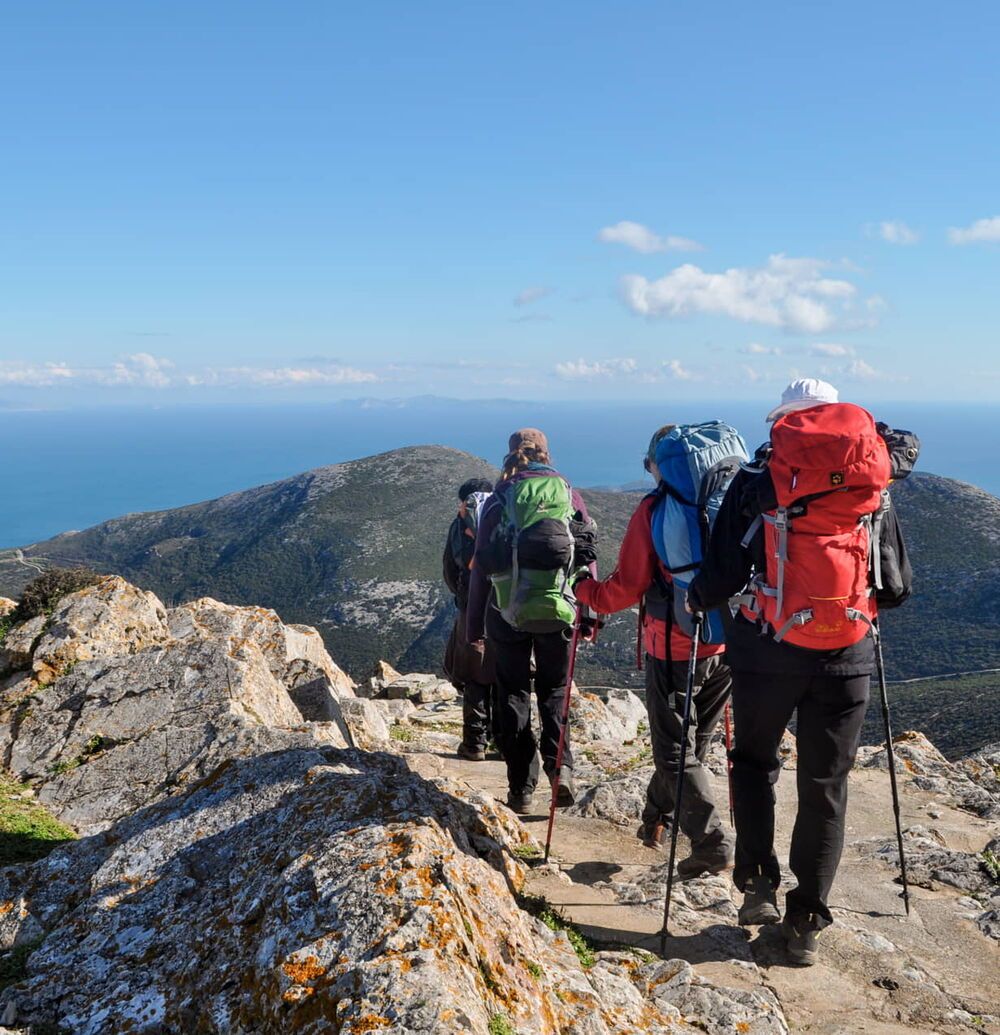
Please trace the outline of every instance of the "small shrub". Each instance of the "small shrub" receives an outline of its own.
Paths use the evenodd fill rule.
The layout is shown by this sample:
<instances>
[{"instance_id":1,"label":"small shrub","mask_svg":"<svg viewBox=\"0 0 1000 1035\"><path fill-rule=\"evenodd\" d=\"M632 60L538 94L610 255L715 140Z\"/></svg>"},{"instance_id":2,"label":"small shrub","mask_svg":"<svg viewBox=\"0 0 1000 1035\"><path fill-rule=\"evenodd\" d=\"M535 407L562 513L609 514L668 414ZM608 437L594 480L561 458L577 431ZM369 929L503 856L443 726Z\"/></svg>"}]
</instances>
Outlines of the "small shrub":
<instances>
[{"instance_id":1,"label":"small shrub","mask_svg":"<svg viewBox=\"0 0 1000 1035\"><path fill-rule=\"evenodd\" d=\"M402 725L395 725L390 728L389 734L391 739L401 742L411 742L416 740L416 734L411 727Z\"/></svg>"},{"instance_id":2,"label":"small shrub","mask_svg":"<svg viewBox=\"0 0 1000 1035\"><path fill-rule=\"evenodd\" d=\"M516 857L523 860L534 860L542 857L543 853L541 848L536 844L528 842L515 846L511 853Z\"/></svg>"},{"instance_id":3,"label":"small shrub","mask_svg":"<svg viewBox=\"0 0 1000 1035\"><path fill-rule=\"evenodd\" d=\"M527 961L526 967L531 975L535 980L540 980L544 973L543 968L538 963L531 961Z\"/></svg>"},{"instance_id":4,"label":"small shrub","mask_svg":"<svg viewBox=\"0 0 1000 1035\"><path fill-rule=\"evenodd\" d=\"M597 963L593 948L577 925L565 917L542 896L524 895L519 898L519 906L546 925L551 931L564 931L583 968L588 969Z\"/></svg>"},{"instance_id":5,"label":"small shrub","mask_svg":"<svg viewBox=\"0 0 1000 1035\"><path fill-rule=\"evenodd\" d=\"M990 849L985 849L982 854L982 866L995 882L1000 883L1000 857Z\"/></svg>"},{"instance_id":6,"label":"small shrub","mask_svg":"<svg viewBox=\"0 0 1000 1035\"><path fill-rule=\"evenodd\" d=\"M489 1019L487 1031L489 1035L518 1035L510 1020L504 1013L493 1013Z\"/></svg>"},{"instance_id":7,"label":"small shrub","mask_svg":"<svg viewBox=\"0 0 1000 1035\"><path fill-rule=\"evenodd\" d=\"M58 603L64 596L96 584L103 577L88 568L52 568L39 575L24 588L18 606L9 617L11 623L24 621L43 614L50 614Z\"/></svg>"}]
</instances>

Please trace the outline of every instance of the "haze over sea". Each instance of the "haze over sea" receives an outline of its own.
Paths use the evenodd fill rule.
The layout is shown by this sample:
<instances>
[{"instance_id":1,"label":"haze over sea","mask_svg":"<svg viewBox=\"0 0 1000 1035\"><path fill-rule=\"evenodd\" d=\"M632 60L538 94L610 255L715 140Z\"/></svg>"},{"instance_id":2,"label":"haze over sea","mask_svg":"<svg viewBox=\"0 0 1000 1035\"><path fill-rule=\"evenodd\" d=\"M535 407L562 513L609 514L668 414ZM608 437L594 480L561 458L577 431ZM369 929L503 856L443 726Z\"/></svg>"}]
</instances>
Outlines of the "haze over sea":
<instances>
[{"instance_id":1,"label":"haze over sea","mask_svg":"<svg viewBox=\"0 0 1000 1035\"><path fill-rule=\"evenodd\" d=\"M548 432L557 466L578 486L618 486L642 479L641 457L651 432L662 423L720 417L738 426L752 450L767 434L760 403L665 403L460 401L426 397L395 401L373 400L266 407L231 406L0 412L0 434L5 445L5 498L0 517L0 547L25 545L70 529L81 529L124 513L172 508L287 477L312 468L410 445L435 443L455 447L500 463L509 431L524 425L538 425ZM887 423L917 431L924 445L918 469L967 481L1000 496L1000 470L996 457L999 406L864 401Z\"/></svg>"}]
</instances>

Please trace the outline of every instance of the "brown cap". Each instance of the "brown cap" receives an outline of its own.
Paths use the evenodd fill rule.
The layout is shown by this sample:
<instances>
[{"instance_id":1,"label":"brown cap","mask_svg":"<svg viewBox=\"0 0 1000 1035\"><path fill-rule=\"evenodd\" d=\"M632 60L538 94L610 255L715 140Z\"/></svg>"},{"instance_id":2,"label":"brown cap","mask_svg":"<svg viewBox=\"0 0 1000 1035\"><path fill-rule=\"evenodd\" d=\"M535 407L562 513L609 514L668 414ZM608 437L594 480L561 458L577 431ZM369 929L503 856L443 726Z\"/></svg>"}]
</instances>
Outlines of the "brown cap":
<instances>
[{"instance_id":1,"label":"brown cap","mask_svg":"<svg viewBox=\"0 0 1000 1035\"><path fill-rule=\"evenodd\" d=\"M549 449L547 438L543 432L538 429L529 427L520 429L514 432L510 437L508 447L509 453L513 453L520 447L524 445L531 444L536 445L547 453Z\"/></svg>"}]
</instances>

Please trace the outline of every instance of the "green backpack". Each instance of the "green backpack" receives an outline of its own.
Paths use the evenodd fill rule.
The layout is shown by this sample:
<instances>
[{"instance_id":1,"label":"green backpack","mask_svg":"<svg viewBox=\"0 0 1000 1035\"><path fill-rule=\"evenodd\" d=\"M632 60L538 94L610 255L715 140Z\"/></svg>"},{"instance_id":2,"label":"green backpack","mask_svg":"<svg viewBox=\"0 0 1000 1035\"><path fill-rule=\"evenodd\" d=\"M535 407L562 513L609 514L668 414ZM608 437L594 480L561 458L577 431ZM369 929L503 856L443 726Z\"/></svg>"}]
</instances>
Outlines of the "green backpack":
<instances>
[{"instance_id":1,"label":"green backpack","mask_svg":"<svg viewBox=\"0 0 1000 1035\"><path fill-rule=\"evenodd\" d=\"M497 607L508 624L521 631L539 633L562 631L572 626L576 618L576 602L571 583L576 551L570 524L575 512L569 484L552 468L535 465L529 477L520 478L497 490L504 509L498 531L509 546L510 568L491 576Z\"/></svg>"}]
</instances>

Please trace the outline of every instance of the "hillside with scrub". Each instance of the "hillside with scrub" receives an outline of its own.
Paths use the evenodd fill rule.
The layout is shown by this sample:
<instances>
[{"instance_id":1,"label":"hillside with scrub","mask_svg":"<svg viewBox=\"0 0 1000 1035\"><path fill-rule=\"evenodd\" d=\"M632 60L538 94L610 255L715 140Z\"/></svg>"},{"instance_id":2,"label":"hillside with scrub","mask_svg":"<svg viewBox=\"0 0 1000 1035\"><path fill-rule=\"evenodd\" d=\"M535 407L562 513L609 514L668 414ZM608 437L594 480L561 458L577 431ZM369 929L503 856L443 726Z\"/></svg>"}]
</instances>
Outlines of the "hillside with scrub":
<instances>
[{"instance_id":1,"label":"hillside with scrub","mask_svg":"<svg viewBox=\"0 0 1000 1035\"><path fill-rule=\"evenodd\" d=\"M304 473L282 481L169 511L128 515L17 550L0 551L0 592L14 597L41 568L78 565L124 576L174 606L207 594L232 604L270 606L290 620L317 627L328 649L351 675L361 678L380 657L404 669L438 672L454 610L440 574L445 535L457 503L456 487L469 477L496 477L497 470L480 458L443 446L411 447ZM1000 675L983 670L1000 669L1000 500L970 485L920 472L892 488L916 573L914 596L904 607L884 615L886 659L890 680L978 672L964 708L948 707L948 684L935 679L900 690L901 722L933 732L949 755L1000 740ZM636 612L611 616L596 647L581 659L580 680L584 685L642 687L642 674L636 671ZM639 492L583 491L600 529L599 570L609 572Z\"/></svg>"}]
</instances>

